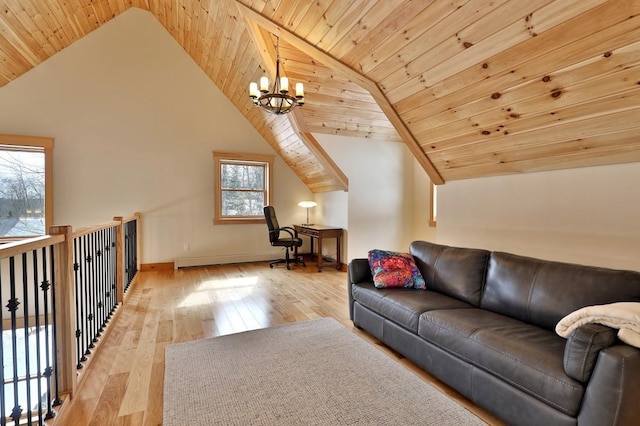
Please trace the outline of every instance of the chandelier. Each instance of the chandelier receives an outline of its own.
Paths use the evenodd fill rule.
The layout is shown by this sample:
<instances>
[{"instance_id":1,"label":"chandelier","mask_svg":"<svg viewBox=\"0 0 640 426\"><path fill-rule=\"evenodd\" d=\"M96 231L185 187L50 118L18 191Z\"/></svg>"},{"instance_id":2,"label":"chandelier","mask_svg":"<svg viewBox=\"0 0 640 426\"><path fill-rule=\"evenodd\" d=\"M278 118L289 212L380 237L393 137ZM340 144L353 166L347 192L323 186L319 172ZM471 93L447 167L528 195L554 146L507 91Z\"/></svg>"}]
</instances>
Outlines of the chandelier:
<instances>
[{"instance_id":1,"label":"chandelier","mask_svg":"<svg viewBox=\"0 0 640 426\"><path fill-rule=\"evenodd\" d=\"M289 82L287 77L280 77L279 68L280 63L279 50L279 38L276 38L276 73L272 91L269 93L269 82L266 76L260 77L260 88L258 91L258 84L254 82L250 82L249 94L254 106L261 107L269 113L279 115L288 113L298 106L304 105L304 95L303 84L299 82L295 87L295 96L289 95Z\"/></svg>"}]
</instances>

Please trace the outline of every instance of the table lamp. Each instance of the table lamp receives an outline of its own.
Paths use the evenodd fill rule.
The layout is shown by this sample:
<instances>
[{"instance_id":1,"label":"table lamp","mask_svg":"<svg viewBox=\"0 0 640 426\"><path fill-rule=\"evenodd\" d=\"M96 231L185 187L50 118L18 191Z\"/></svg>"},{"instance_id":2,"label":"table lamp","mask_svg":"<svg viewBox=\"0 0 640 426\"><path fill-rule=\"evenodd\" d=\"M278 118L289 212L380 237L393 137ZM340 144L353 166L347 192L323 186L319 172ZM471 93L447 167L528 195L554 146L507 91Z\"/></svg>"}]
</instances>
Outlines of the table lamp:
<instances>
[{"instance_id":1,"label":"table lamp","mask_svg":"<svg viewBox=\"0 0 640 426\"><path fill-rule=\"evenodd\" d=\"M312 225L312 223L309 223L309 209L314 207L318 204L314 201L302 201L298 203L298 206L305 208L306 208L306 223L303 223L304 226Z\"/></svg>"}]
</instances>

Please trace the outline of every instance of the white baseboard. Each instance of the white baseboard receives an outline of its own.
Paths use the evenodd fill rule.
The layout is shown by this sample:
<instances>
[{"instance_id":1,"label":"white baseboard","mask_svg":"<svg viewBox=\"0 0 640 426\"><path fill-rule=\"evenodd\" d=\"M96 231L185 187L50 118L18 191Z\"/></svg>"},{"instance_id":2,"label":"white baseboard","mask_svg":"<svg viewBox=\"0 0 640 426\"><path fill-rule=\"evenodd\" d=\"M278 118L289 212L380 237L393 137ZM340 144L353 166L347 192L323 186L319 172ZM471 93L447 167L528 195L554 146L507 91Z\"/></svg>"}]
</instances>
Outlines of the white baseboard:
<instances>
[{"instance_id":1,"label":"white baseboard","mask_svg":"<svg viewBox=\"0 0 640 426\"><path fill-rule=\"evenodd\" d=\"M271 253L259 253L239 254L217 255L175 258L174 265L175 269L183 267L204 266L211 265L237 263L268 261L276 259L281 255L285 256L281 253Z\"/></svg>"}]
</instances>

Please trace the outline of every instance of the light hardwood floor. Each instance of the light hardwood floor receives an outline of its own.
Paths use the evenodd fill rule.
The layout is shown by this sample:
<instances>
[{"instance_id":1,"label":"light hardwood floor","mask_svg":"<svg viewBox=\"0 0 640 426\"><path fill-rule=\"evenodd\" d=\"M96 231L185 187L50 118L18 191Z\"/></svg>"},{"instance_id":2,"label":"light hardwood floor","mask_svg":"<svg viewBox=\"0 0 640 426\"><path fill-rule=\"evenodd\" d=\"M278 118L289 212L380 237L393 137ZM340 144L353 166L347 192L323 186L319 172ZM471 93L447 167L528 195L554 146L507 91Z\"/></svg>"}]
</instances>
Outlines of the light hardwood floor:
<instances>
[{"instance_id":1,"label":"light hardwood floor","mask_svg":"<svg viewBox=\"0 0 640 426\"><path fill-rule=\"evenodd\" d=\"M64 425L162 425L162 411L164 363L164 349L169 344L205 338L286 323L325 317L332 317L370 342L419 376L456 400L490 424L500 424L496 419L367 334L354 328L348 317L346 285L346 273L327 267L319 274L314 266L294 267L289 271L281 266L270 269L266 263L254 263L180 269L176 271L140 272L131 288L123 305L110 325L110 330L102 339L99 350L90 361L89 366L81 371L80 387L72 401L67 401L54 423Z\"/></svg>"}]
</instances>

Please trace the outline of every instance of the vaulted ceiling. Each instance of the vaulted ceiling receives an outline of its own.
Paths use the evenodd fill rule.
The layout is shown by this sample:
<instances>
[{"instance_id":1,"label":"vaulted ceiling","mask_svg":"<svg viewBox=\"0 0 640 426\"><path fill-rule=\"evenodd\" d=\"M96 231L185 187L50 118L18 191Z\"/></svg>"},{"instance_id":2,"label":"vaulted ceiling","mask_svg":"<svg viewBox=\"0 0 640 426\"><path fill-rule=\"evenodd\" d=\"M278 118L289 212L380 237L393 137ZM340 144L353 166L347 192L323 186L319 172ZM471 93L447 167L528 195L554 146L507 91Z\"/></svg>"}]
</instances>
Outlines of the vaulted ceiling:
<instances>
[{"instance_id":1,"label":"vaulted ceiling","mask_svg":"<svg viewBox=\"0 0 640 426\"><path fill-rule=\"evenodd\" d=\"M312 135L322 133L404 142L435 184L458 179L596 165L640 161L640 0L220 0L0 0L0 85L6 84L129 8L135 7L150 11L166 29L313 192L347 189L348 180ZM272 116L253 106L248 97L248 84L263 75L274 78L275 36L279 37L283 74L305 83L306 105L285 116Z\"/></svg>"}]
</instances>

